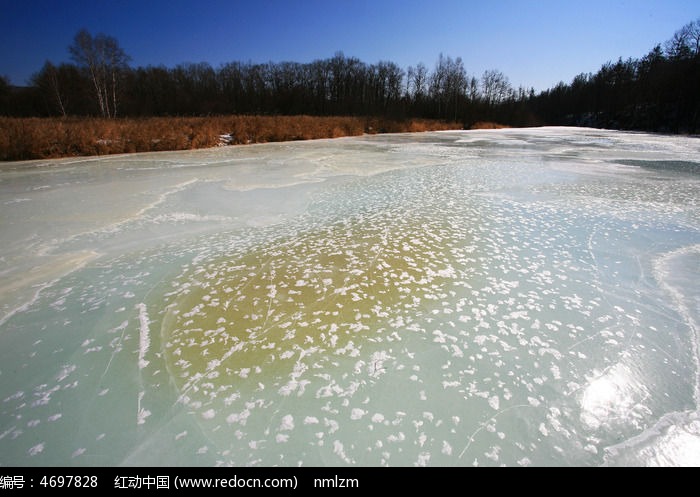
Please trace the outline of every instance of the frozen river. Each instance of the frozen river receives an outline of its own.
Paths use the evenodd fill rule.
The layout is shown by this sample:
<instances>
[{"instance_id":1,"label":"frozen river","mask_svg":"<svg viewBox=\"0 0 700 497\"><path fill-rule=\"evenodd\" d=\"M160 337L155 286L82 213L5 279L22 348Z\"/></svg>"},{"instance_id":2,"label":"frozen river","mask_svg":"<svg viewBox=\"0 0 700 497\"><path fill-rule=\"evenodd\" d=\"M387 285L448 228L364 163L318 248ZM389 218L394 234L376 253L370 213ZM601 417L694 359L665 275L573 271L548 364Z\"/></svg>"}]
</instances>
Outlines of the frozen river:
<instances>
[{"instance_id":1,"label":"frozen river","mask_svg":"<svg viewBox=\"0 0 700 497\"><path fill-rule=\"evenodd\" d=\"M101 466L330 465L388 466L555 465L700 465L700 139L573 128L542 128L371 136L178 152L0 164L0 466L49 465Z\"/></svg>"}]
</instances>

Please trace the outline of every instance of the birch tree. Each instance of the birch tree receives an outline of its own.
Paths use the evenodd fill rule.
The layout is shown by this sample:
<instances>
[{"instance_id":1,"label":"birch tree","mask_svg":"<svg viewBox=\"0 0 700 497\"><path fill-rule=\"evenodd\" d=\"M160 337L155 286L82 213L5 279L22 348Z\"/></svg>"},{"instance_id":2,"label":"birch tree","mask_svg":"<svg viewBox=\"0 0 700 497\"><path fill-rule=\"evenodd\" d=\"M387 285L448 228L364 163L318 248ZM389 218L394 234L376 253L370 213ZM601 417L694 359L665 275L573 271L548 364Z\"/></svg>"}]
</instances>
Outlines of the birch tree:
<instances>
[{"instance_id":1,"label":"birch tree","mask_svg":"<svg viewBox=\"0 0 700 497\"><path fill-rule=\"evenodd\" d=\"M116 117L118 108L118 87L122 73L128 66L129 57L119 45L115 38L103 34L99 34L93 37L88 31L83 29L77 33L72 44L69 48L72 59L87 71L92 82L98 106L103 117L110 118Z\"/></svg>"}]
</instances>

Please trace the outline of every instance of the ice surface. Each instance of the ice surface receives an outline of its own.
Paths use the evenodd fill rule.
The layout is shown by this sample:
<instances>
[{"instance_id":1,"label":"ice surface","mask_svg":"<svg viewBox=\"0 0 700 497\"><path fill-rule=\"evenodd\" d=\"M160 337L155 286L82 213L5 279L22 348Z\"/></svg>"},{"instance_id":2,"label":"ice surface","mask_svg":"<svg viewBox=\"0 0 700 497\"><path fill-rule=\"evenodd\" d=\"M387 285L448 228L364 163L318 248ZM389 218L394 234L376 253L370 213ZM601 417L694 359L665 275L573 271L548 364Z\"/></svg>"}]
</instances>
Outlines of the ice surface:
<instances>
[{"instance_id":1,"label":"ice surface","mask_svg":"<svg viewBox=\"0 0 700 497\"><path fill-rule=\"evenodd\" d=\"M192 151L2 164L0 173L0 465L433 465L697 465L699 448L700 238L699 139L574 128L540 128L373 136Z\"/></svg>"}]
</instances>

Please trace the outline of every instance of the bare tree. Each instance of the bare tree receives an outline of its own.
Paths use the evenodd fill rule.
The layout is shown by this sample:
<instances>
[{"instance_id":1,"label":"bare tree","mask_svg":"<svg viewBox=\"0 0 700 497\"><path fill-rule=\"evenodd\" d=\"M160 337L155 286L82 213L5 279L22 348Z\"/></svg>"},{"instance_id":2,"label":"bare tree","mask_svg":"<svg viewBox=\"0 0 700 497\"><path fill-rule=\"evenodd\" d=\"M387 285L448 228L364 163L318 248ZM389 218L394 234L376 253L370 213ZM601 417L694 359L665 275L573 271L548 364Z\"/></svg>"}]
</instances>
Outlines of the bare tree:
<instances>
[{"instance_id":1,"label":"bare tree","mask_svg":"<svg viewBox=\"0 0 700 497\"><path fill-rule=\"evenodd\" d=\"M684 58L700 55L700 18L687 24L677 31L671 39L666 42L665 49L667 55L671 58Z\"/></svg>"},{"instance_id":2,"label":"bare tree","mask_svg":"<svg viewBox=\"0 0 700 497\"><path fill-rule=\"evenodd\" d=\"M407 89L411 88L410 92L416 101L423 99L426 95L427 91L427 86L429 78L427 66L421 62L414 67L412 66L408 68L407 77Z\"/></svg>"},{"instance_id":3,"label":"bare tree","mask_svg":"<svg viewBox=\"0 0 700 497\"><path fill-rule=\"evenodd\" d=\"M75 64L62 63L57 66L47 60L40 71L32 75L30 81L33 87L39 90L38 95L43 96L47 113L51 115L56 114L66 117L68 115L85 113L87 109L84 96L86 91L90 91L90 82Z\"/></svg>"},{"instance_id":4,"label":"bare tree","mask_svg":"<svg viewBox=\"0 0 700 497\"><path fill-rule=\"evenodd\" d=\"M446 117L451 117L456 120L458 116L460 103L466 98L466 94L468 87L468 78L461 58L452 59L451 57L440 54L430 81L430 95L438 104L438 113Z\"/></svg>"},{"instance_id":5,"label":"bare tree","mask_svg":"<svg viewBox=\"0 0 700 497\"><path fill-rule=\"evenodd\" d=\"M468 98L471 102L475 102L479 99L480 95L478 84L478 80L474 77L471 77L468 82L467 93Z\"/></svg>"},{"instance_id":6,"label":"bare tree","mask_svg":"<svg viewBox=\"0 0 700 497\"><path fill-rule=\"evenodd\" d=\"M118 85L121 74L128 66L129 57L119 45L115 38L102 34L93 37L88 31L83 29L77 33L69 50L74 61L87 70L94 87L96 99L102 116L109 118L116 117L118 104Z\"/></svg>"},{"instance_id":7,"label":"bare tree","mask_svg":"<svg viewBox=\"0 0 700 497\"><path fill-rule=\"evenodd\" d=\"M66 107L64 103L65 98L62 90L62 86L59 82L59 70L55 65L48 61L47 60L40 72L39 72L32 77L32 83L43 91L49 95L49 100L52 101L63 117L66 117Z\"/></svg>"},{"instance_id":8,"label":"bare tree","mask_svg":"<svg viewBox=\"0 0 700 497\"><path fill-rule=\"evenodd\" d=\"M488 105L496 105L507 100L508 97L512 95L512 90L508 78L501 72L497 70L487 70L482 77L482 94L485 101Z\"/></svg>"},{"instance_id":9,"label":"bare tree","mask_svg":"<svg viewBox=\"0 0 700 497\"><path fill-rule=\"evenodd\" d=\"M700 55L700 17L698 19L692 22L687 25L689 46L694 55Z\"/></svg>"}]
</instances>

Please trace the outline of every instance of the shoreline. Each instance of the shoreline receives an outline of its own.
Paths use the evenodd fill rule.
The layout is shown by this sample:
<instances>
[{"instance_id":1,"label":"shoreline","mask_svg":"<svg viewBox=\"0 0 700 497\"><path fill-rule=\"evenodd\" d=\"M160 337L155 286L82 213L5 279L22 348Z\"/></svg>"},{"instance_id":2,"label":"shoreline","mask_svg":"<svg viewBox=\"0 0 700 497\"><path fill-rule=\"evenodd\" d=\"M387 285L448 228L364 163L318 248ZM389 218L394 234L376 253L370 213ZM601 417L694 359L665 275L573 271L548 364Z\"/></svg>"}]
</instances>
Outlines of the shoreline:
<instances>
[{"instance_id":1,"label":"shoreline","mask_svg":"<svg viewBox=\"0 0 700 497\"><path fill-rule=\"evenodd\" d=\"M76 117L60 118L16 118L0 117L0 162L7 162L100 156L145 152L192 150L221 146L308 140L377 134L436 131L463 129L460 123L426 119L391 119L378 117L320 116L299 115L295 116L232 115L203 117L154 117L109 119Z\"/></svg>"}]
</instances>

